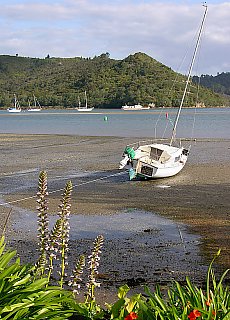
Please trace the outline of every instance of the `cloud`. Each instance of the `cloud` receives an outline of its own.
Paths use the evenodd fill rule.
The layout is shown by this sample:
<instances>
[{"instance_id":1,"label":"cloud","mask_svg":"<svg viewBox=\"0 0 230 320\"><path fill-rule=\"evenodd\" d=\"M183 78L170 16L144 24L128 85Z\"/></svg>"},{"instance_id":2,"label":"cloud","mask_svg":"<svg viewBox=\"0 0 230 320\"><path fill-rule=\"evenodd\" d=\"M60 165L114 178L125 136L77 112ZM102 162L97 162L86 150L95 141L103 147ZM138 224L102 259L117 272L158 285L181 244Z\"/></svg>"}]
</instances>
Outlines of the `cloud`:
<instances>
[{"instance_id":1,"label":"cloud","mask_svg":"<svg viewBox=\"0 0 230 320\"><path fill-rule=\"evenodd\" d=\"M1 4L0 25L2 31L0 36L1 46L4 54L17 54L25 56L45 57L48 53L52 56L66 57L99 55L103 52L109 52L112 58L122 59L130 54L141 51L148 54L157 60L171 67L175 70L183 56L186 49L190 46L201 20L203 12L201 4L195 1L191 2L144 1L118 0L110 1L89 0L43 1L30 1L17 0L9 2ZM210 4L205 33L205 39L202 46L202 53L200 57L201 73L214 73L230 70L229 56L230 52L230 24L230 2L225 2Z\"/></svg>"}]
</instances>

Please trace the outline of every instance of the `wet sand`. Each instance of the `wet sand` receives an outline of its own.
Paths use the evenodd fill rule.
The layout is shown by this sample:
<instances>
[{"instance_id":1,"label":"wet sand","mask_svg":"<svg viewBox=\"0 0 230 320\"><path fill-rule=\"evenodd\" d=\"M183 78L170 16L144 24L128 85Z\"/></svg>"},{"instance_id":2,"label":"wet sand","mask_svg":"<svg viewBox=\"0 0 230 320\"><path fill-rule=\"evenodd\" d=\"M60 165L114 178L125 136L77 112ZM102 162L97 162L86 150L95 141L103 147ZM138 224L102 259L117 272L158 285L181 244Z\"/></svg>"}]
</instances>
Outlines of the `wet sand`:
<instances>
[{"instance_id":1,"label":"wet sand","mask_svg":"<svg viewBox=\"0 0 230 320\"><path fill-rule=\"evenodd\" d=\"M1 153L0 157L1 201L9 204L0 205L0 219L5 222L8 211L13 208L7 226L7 240L17 248L24 261L32 261L36 256L36 235L28 232L16 232L12 225L23 212L36 212L36 197L38 175L41 170L46 170L48 174L49 202L50 213L57 213L62 191L66 182L70 179L74 186L72 197L71 214L117 216L121 213L136 212L141 222L143 212L152 213L172 221L182 229L182 239L170 242L166 234L162 243L157 236L161 230L144 227L137 233L132 232L132 227L139 222L130 223L130 234L120 239L108 239L105 243L100 272L100 277L104 287L115 288L122 284L127 283L132 287L139 289L142 284L153 285L157 283L167 284L173 279L183 281L186 275L197 281L204 281L207 266L217 251L221 247L221 255L216 264L217 272L230 267L230 221L229 217L230 209L229 199L230 173L230 140L198 140L193 143L188 162L182 172L175 177L152 181L129 181L127 174L117 170L125 144L132 142L130 138L110 137L89 137L54 135L18 135L0 134L0 141ZM71 239L70 246L76 249L77 253L86 252L92 243L92 239ZM184 250L183 233L185 237L190 234L195 237L189 245L188 250ZM72 259L76 258L71 248ZM171 245L175 252L168 249ZM182 260L177 259L182 253Z\"/></svg>"}]
</instances>

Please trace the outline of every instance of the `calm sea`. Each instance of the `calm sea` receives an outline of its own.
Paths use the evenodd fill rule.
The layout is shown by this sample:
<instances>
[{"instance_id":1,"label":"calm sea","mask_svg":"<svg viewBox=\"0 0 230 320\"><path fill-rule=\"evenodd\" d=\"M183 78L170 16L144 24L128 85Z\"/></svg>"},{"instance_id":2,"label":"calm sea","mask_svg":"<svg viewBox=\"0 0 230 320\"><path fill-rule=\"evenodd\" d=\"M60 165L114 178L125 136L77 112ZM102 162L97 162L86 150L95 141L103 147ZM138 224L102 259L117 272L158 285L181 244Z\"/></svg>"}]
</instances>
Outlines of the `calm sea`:
<instances>
[{"instance_id":1,"label":"calm sea","mask_svg":"<svg viewBox=\"0 0 230 320\"><path fill-rule=\"evenodd\" d=\"M28 112L24 111L17 114L10 113L6 111L0 111L0 133L37 134L56 134L79 135L106 136L143 137L170 137L173 122L176 115L176 109L156 109L137 111L126 111L114 109L108 110L97 109L87 113L81 113L76 110L43 110L40 112ZM203 109L183 109L179 121L177 131L177 137L190 138L230 138L230 108L207 108Z\"/></svg>"}]
</instances>

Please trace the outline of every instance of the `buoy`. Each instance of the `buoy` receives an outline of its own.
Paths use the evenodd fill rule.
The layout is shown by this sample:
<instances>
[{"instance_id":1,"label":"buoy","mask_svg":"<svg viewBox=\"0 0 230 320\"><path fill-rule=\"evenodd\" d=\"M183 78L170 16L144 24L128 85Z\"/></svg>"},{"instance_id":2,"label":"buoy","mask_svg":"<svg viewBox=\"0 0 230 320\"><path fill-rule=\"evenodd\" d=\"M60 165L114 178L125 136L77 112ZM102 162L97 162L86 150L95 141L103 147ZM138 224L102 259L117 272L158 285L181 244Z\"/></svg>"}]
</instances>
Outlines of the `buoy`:
<instances>
[{"instance_id":1,"label":"buoy","mask_svg":"<svg viewBox=\"0 0 230 320\"><path fill-rule=\"evenodd\" d=\"M108 117L106 116L104 116L104 121L108 121Z\"/></svg>"}]
</instances>

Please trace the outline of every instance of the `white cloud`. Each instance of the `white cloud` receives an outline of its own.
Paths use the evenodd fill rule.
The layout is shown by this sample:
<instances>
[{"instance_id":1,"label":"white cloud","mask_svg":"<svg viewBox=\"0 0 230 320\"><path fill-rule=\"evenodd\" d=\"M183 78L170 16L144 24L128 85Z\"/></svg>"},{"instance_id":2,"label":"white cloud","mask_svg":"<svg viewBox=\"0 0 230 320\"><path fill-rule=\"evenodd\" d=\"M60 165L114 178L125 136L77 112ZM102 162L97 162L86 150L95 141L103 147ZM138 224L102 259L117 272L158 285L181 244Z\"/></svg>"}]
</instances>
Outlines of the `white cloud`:
<instances>
[{"instance_id":1,"label":"white cloud","mask_svg":"<svg viewBox=\"0 0 230 320\"><path fill-rule=\"evenodd\" d=\"M176 3L163 1L143 1L119 0L115 1L78 0L54 1L44 0L28 1L19 0L7 2L1 5L0 18L0 24L1 30L0 39L3 54L16 54L27 56L45 57L48 53L52 56L70 57L77 56L94 56L108 51L113 58L121 59L132 53L140 51L148 54L159 61L171 67L175 70L185 51L191 42L201 20L203 11L200 3L185 1ZM230 48L229 42L230 26L230 2L209 5L209 10L206 27L205 38L200 59L202 73L214 73L230 70L229 60Z\"/></svg>"}]
</instances>

